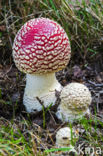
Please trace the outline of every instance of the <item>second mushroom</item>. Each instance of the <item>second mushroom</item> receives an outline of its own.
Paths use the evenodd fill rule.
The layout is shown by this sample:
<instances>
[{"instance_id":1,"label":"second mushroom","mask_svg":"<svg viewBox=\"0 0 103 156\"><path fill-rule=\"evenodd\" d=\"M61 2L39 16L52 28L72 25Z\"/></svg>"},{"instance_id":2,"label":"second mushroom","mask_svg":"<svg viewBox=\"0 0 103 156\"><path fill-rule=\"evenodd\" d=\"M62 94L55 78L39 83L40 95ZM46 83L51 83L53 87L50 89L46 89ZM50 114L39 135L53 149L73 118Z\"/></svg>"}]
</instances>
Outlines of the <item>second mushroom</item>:
<instances>
[{"instance_id":1,"label":"second mushroom","mask_svg":"<svg viewBox=\"0 0 103 156\"><path fill-rule=\"evenodd\" d=\"M62 121L66 122L70 121L68 122L72 122L76 119L79 119L83 117L83 116L87 114L89 115L90 113L89 106L91 103L92 99L91 94L88 88L84 85L80 83L74 82L73 82L69 84L62 89L60 97L61 101L60 105L58 107L57 112L56 114L58 118Z\"/></svg>"}]
</instances>

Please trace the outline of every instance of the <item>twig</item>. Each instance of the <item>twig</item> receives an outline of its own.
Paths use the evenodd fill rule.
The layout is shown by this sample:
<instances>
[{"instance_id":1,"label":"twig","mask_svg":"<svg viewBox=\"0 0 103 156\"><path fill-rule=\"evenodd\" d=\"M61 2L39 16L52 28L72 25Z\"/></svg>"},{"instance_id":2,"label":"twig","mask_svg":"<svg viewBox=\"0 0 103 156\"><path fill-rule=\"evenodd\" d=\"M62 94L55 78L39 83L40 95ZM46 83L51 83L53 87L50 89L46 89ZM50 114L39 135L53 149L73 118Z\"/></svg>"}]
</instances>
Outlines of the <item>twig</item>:
<instances>
[{"instance_id":1,"label":"twig","mask_svg":"<svg viewBox=\"0 0 103 156\"><path fill-rule=\"evenodd\" d=\"M99 84L97 84L89 80L88 81L88 82L96 87L103 87L103 83Z\"/></svg>"},{"instance_id":2,"label":"twig","mask_svg":"<svg viewBox=\"0 0 103 156\"><path fill-rule=\"evenodd\" d=\"M6 27L8 34L9 39L11 47L12 47L12 41L9 35L10 32L9 31L8 21L7 18L7 14L5 14L5 19Z\"/></svg>"},{"instance_id":3,"label":"twig","mask_svg":"<svg viewBox=\"0 0 103 156\"><path fill-rule=\"evenodd\" d=\"M41 105L45 108L44 103L39 97L36 97L36 98Z\"/></svg>"}]
</instances>

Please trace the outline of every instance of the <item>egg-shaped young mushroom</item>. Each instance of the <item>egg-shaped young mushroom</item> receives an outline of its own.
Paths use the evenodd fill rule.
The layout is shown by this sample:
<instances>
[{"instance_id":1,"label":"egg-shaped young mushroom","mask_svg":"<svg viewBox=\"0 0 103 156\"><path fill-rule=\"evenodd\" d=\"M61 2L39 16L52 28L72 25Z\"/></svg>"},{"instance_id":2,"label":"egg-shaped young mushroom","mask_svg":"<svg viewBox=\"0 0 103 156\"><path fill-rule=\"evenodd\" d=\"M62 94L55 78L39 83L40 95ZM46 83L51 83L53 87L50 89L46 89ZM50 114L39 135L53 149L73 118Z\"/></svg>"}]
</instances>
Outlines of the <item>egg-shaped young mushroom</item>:
<instances>
[{"instance_id":1,"label":"egg-shaped young mushroom","mask_svg":"<svg viewBox=\"0 0 103 156\"><path fill-rule=\"evenodd\" d=\"M57 131L56 136L56 143L55 143L57 148L68 148L65 152L64 154L69 155L70 152L72 152L76 154L77 154L77 152L72 144L73 139L75 136L77 140L77 136L75 135L76 133L74 129L70 129L69 127L64 127L62 128L61 128ZM62 150L59 156L62 156L63 151Z\"/></svg>"},{"instance_id":2,"label":"egg-shaped young mushroom","mask_svg":"<svg viewBox=\"0 0 103 156\"><path fill-rule=\"evenodd\" d=\"M60 97L61 101L60 105L58 107L56 114L59 119L63 121L68 122L68 121L72 122L76 119L78 119L85 115L86 114L90 114L89 108L89 104L90 105L92 100L90 91L89 90L86 86L80 83L71 83L69 84L62 89Z\"/></svg>"},{"instance_id":3,"label":"egg-shaped young mushroom","mask_svg":"<svg viewBox=\"0 0 103 156\"><path fill-rule=\"evenodd\" d=\"M54 105L56 100L55 91L55 90L60 91L62 87L61 86L56 79L55 75L55 71L56 72L64 68L68 64L70 57L71 50L70 45L70 43L68 37L66 33L61 26L54 21L47 18L35 18L37 19L32 19L23 25L16 35L13 46L13 55L14 61L18 69L23 72L27 74L26 77L26 84L23 102L26 108L27 112L34 112L41 111L42 109L42 105L39 100L43 101L43 103L44 107L48 107L51 103ZM39 98L40 100L37 99Z\"/></svg>"},{"instance_id":4,"label":"egg-shaped young mushroom","mask_svg":"<svg viewBox=\"0 0 103 156\"><path fill-rule=\"evenodd\" d=\"M59 147L69 147L71 144L71 129L68 127L63 127L65 128L61 128L57 131L56 136L56 146Z\"/></svg>"}]
</instances>

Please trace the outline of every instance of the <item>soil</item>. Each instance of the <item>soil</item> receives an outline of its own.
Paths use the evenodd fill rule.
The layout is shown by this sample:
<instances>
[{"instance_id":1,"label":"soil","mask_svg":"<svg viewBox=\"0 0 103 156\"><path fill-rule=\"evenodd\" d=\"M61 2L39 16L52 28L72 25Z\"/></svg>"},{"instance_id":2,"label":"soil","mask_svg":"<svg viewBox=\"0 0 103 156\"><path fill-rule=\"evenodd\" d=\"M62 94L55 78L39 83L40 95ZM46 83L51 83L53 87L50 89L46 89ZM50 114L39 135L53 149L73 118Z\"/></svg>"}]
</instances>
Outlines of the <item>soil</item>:
<instances>
[{"instance_id":1,"label":"soil","mask_svg":"<svg viewBox=\"0 0 103 156\"><path fill-rule=\"evenodd\" d=\"M38 129L40 126L42 129L42 134L44 134L44 138L41 139L46 141L44 142L48 142L49 145L52 145L55 140L55 134L54 132L59 128L65 125L67 123L63 123L57 119L55 114L57 107L57 105L49 111L46 113L45 122L46 124L44 129L43 126L43 113L39 112L37 115L29 114L25 111L25 107L23 105L23 96L25 85L25 75L19 71L18 70L13 63L12 65L11 65L6 65L4 66L0 65L0 116L1 120L0 121L0 125L9 124L4 122L6 120L10 121L14 119L15 122L22 131L23 132L25 132L25 126L21 124L21 120L25 118L27 120L31 122L32 122L32 126L28 128L31 129ZM93 119L96 113L98 120L102 121L103 123L103 70L100 70L100 68L96 68L95 69L96 65L89 65L85 67L83 66L85 65L68 65L65 69L56 73L56 77L61 84L62 86L66 86L68 84L72 82L79 82L84 84L88 87L91 92L92 96L92 102L90 106L90 109ZM46 136L46 131L44 130L48 130L51 133L53 133L52 138L54 140L52 140ZM74 122L74 126L76 126L79 128L79 132L83 130L81 126L80 125L76 123L76 125ZM76 144L81 144L84 143L80 140L79 139L79 143ZM99 122L97 127L101 128ZM85 131L81 132L81 137L84 132ZM58 99L58 103L59 105L59 101ZM94 124L96 123L91 123Z\"/></svg>"}]
</instances>

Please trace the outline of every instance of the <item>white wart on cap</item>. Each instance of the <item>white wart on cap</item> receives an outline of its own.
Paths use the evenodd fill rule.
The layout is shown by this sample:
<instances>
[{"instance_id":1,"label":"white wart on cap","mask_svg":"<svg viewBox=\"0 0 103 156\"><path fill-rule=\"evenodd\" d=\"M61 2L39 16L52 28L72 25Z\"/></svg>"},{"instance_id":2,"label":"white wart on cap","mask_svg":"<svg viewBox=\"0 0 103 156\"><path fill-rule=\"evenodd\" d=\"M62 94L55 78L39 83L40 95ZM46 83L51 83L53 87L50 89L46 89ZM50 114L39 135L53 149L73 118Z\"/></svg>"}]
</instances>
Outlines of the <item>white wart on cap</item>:
<instances>
[{"instance_id":1,"label":"white wart on cap","mask_svg":"<svg viewBox=\"0 0 103 156\"><path fill-rule=\"evenodd\" d=\"M55 22L47 18L36 18L38 19L33 19L24 24L18 32L15 38L13 46L13 55L14 61L16 65L19 70L25 73L27 73L27 82L24 95L24 105L25 105L28 112L33 112L37 110L38 111L42 109L41 105L36 98L37 97L42 98L40 99L44 101L44 106L46 107L50 104L55 102L56 99L55 94L55 89L59 91L61 90L61 86L60 85L57 81L55 77L55 72L56 72L64 68L68 64L70 57L71 50L70 48L70 44L67 36L65 32L61 26ZM50 96L50 101L49 99Z\"/></svg>"},{"instance_id":2,"label":"white wart on cap","mask_svg":"<svg viewBox=\"0 0 103 156\"><path fill-rule=\"evenodd\" d=\"M85 85L78 83L72 83L66 86L62 89L60 97L61 101L61 102L59 106L56 114L57 116L60 120L68 122L68 121L73 122L74 119L82 118L81 117L86 114L90 114L89 108L88 108L91 103L92 100L90 91L89 90Z\"/></svg>"}]
</instances>

